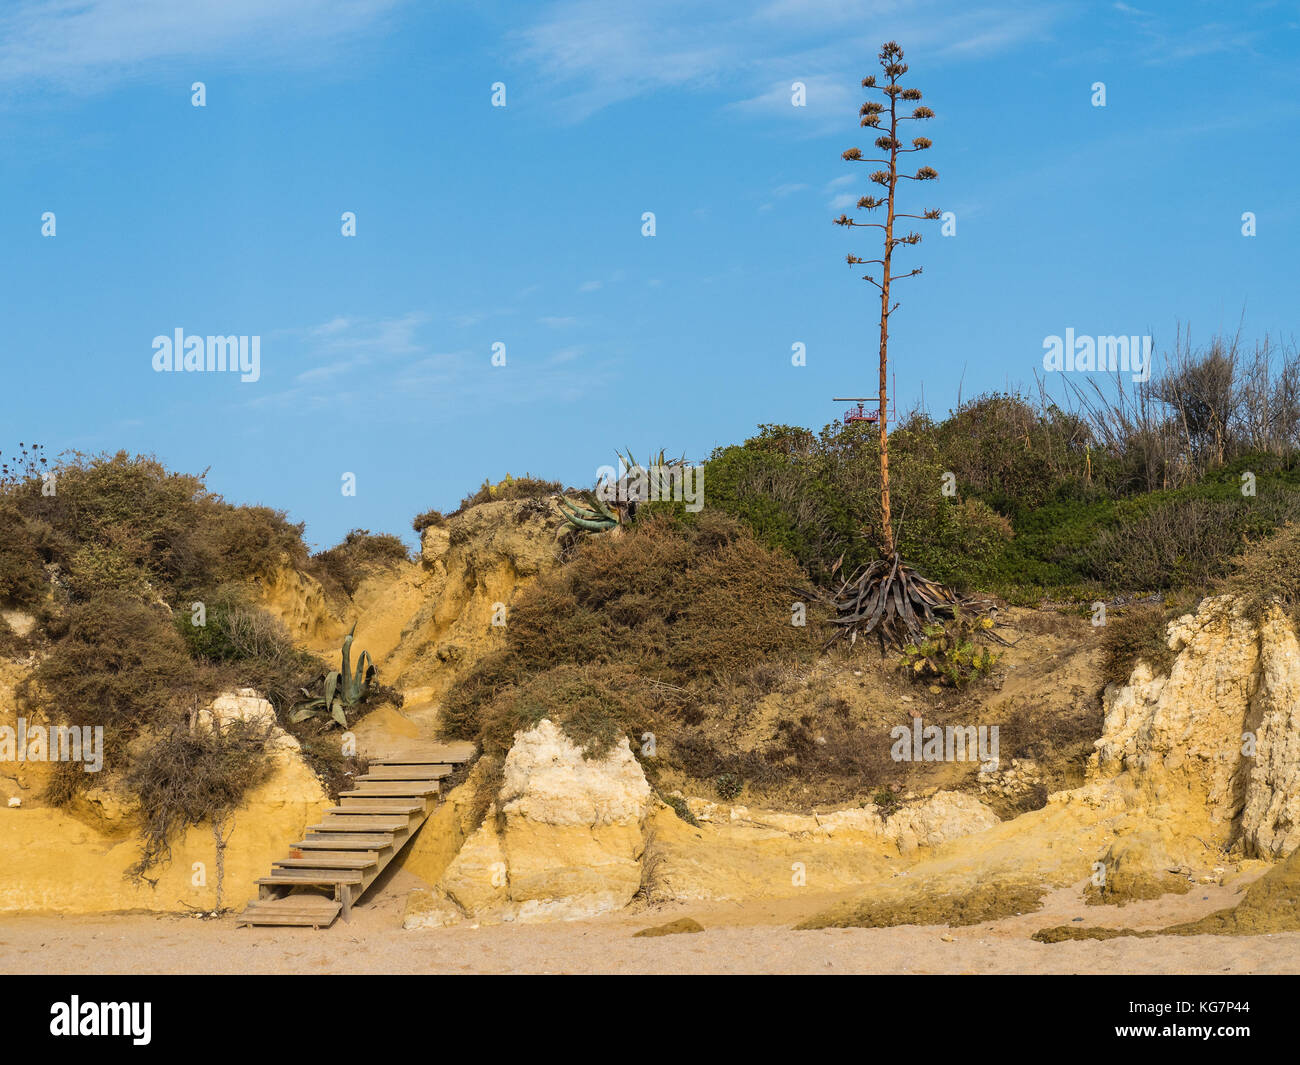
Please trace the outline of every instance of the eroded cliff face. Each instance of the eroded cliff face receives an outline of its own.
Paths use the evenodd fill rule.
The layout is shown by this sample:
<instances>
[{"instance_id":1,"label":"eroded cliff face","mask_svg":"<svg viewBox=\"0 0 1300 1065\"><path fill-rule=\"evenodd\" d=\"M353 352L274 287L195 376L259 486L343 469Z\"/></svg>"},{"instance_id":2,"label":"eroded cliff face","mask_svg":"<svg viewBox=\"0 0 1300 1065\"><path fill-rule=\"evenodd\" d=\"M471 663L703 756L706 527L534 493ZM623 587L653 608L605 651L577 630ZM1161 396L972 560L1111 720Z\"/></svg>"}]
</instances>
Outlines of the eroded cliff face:
<instances>
[{"instance_id":1,"label":"eroded cliff face","mask_svg":"<svg viewBox=\"0 0 1300 1065\"><path fill-rule=\"evenodd\" d=\"M632 900L769 898L871 885L872 897L907 904L921 894L963 890L977 884L1081 883L1104 869L1102 901L1178 889L1228 855L1276 859L1300 845L1300 646L1291 623L1277 610L1255 621L1235 601L1218 598L1171 624L1167 637L1176 657L1166 677L1140 662L1126 683L1103 693L1104 725L1083 786L1051 794L1047 807L1004 822L970 792L929 791L888 815L871 803L810 815L680 798L696 825L654 797L625 740L605 759L587 760L551 721L517 737L485 820L474 796L483 772L449 795L401 860L430 886L411 899L406 923L416 927L461 921L573 919L624 907ZM262 597L304 645L332 654L345 627L358 620L356 647L371 650L384 682L404 689L407 705L362 719L356 730L360 743L433 738L439 696L505 637L492 618L557 561L555 521L510 501L480 505L424 533L421 559L372 576L341 611L327 603L319 583L288 571L265 581ZM139 854L128 809L101 788L76 812L53 810L40 803L41 766L0 768L0 798L20 798L20 808L0 807L0 909L76 913L134 908L166 910L215 906L215 841L209 825L186 832L154 887L130 884L121 876ZM275 772L236 813L225 857L225 903L236 904L325 804L319 783L288 744L280 744ZM8 663L0 674L0 699L8 707L21 666ZM1044 679L1026 668L1019 698ZM254 712L233 692L230 712ZM1073 682L1073 698L1096 698Z\"/></svg>"},{"instance_id":2,"label":"eroded cliff face","mask_svg":"<svg viewBox=\"0 0 1300 1065\"><path fill-rule=\"evenodd\" d=\"M519 736L505 760L501 787L488 814L442 873L435 894L421 897L408 909L407 928L452 923L465 917L494 922L583 918L626 906L642 883L639 861L644 851L642 827L649 808L651 790L624 737L605 757L590 760L553 722L546 720Z\"/></svg>"},{"instance_id":3,"label":"eroded cliff face","mask_svg":"<svg viewBox=\"0 0 1300 1065\"><path fill-rule=\"evenodd\" d=\"M409 702L433 701L480 659L503 645L505 628L496 618L506 617L514 597L542 573L558 564L556 537L559 521L554 514L539 514L517 500L479 504L449 519L445 526L424 529L420 560L383 569L361 582L350 602L329 603L318 581L295 570L281 570L261 581L259 602L283 621L296 641L321 655L335 657L343 634L356 622L355 648L368 650L379 668L383 683L403 689Z\"/></svg>"},{"instance_id":4,"label":"eroded cliff face","mask_svg":"<svg viewBox=\"0 0 1300 1065\"><path fill-rule=\"evenodd\" d=\"M517 500L480 504L450 519L444 528L428 528L423 532L420 566L426 576L422 603L406 622L391 661L395 676L402 687L428 693L432 698L442 694L478 660L502 646L509 609L516 595L560 561L556 542L557 518L533 513Z\"/></svg>"},{"instance_id":5,"label":"eroded cliff face","mask_svg":"<svg viewBox=\"0 0 1300 1065\"><path fill-rule=\"evenodd\" d=\"M1247 856L1280 857L1300 844L1300 648L1292 625L1276 607L1258 621L1244 615L1241 603L1221 596L1205 600L1196 613L1183 616L1168 627L1168 645L1177 653L1168 676L1153 676L1149 666L1139 662L1127 685L1107 690L1105 726L1089 771L1094 787L1129 786L1137 793L1128 804L1154 804L1186 797L1191 821L1203 819L1218 843L1239 846Z\"/></svg>"},{"instance_id":6,"label":"eroded cliff face","mask_svg":"<svg viewBox=\"0 0 1300 1065\"><path fill-rule=\"evenodd\" d=\"M590 759L549 719L518 736L504 763L502 784L487 815L449 862L438 863L439 841L418 839L404 865L419 876L438 876L432 890L413 893L404 923L409 928L440 926L468 919L481 922L565 920L584 918L625 907L638 895L651 903L670 899L723 900L790 897L808 889L829 891L861 883L882 872L892 859L932 848L999 823L992 811L971 795L939 792L884 816L874 804L819 814L804 815L685 800L698 824L691 825L653 794L625 737L605 757ZM465 801L453 792L451 805Z\"/></svg>"},{"instance_id":7,"label":"eroded cliff face","mask_svg":"<svg viewBox=\"0 0 1300 1065\"><path fill-rule=\"evenodd\" d=\"M257 582L256 591L261 606L282 622L295 640L309 644L333 638L343 628L341 619L331 607L321 584L310 575L289 567L283 567L268 574Z\"/></svg>"},{"instance_id":8,"label":"eroded cliff face","mask_svg":"<svg viewBox=\"0 0 1300 1065\"><path fill-rule=\"evenodd\" d=\"M1205 599L1194 613L1179 618L1167 628L1168 645L1176 654L1168 675L1155 675L1149 665L1139 661L1126 684L1109 687L1104 694L1105 725L1083 786L1052 794L1046 807L958 841L932 855L921 855L904 880L874 886L869 897L875 910L892 901L901 913L912 912L920 896L969 892L982 885L1081 885L1087 901L1106 904L1187 891L1192 883L1220 882L1258 863L1292 853L1300 841L1297 820L1300 801L1300 650L1292 623L1276 608L1253 620L1239 601L1221 597ZM864 907L860 900L831 908L816 919L824 923L858 924Z\"/></svg>"}]
</instances>

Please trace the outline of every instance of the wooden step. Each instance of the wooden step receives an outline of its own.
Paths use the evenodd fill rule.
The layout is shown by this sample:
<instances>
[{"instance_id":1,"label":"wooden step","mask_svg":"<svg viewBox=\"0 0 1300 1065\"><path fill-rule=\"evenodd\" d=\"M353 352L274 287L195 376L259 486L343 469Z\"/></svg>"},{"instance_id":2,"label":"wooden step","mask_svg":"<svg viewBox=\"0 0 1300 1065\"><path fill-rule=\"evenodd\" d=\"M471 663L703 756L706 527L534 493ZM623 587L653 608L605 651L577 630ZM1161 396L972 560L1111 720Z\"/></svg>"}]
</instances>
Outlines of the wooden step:
<instances>
[{"instance_id":1,"label":"wooden step","mask_svg":"<svg viewBox=\"0 0 1300 1065\"><path fill-rule=\"evenodd\" d=\"M291 845L291 850L334 850L345 851L358 849L365 850L380 850L393 846L397 838L394 833L341 832L320 834L297 842Z\"/></svg>"},{"instance_id":2,"label":"wooden step","mask_svg":"<svg viewBox=\"0 0 1300 1065\"><path fill-rule=\"evenodd\" d=\"M236 926L273 925L303 926L317 929L331 925L342 908L340 901L315 895L291 895L283 898L251 901L237 920Z\"/></svg>"},{"instance_id":3,"label":"wooden step","mask_svg":"<svg viewBox=\"0 0 1300 1065\"><path fill-rule=\"evenodd\" d=\"M273 862L273 874L278 875L279 870L293 870L323 872L327 873L333 870L352 870L363 871L378 867L378 856L372 853L362 852L351 852L347 855L328 852L317 852L310 857L281 859Z\"/></svg>"},{"instance_id":4,"label":"wooden step","mask_svg":"<svg viewBox=\"0 0 1300 1065\"><path fill-rule=\"evenodd\" d=\"M437 781L370 781L362 779L355 782L356 787L351 790L338 792L340 798L347 796L409 798L421 798L439 794L440 786Z\"/></svg>"},{"instance_id":5,"label":"wooden step","mask_svg":"<svg viewBox=\"0 0 1300 1065\"><path fill-rule=\"evenodd\" d=\"M334 813L320 824L309 826L307 831L325 834L352 833L399 832L409 830L412 825L408 816L378 816L371 814L355 817Z\"/></svg>"},{"instance_id":6,"label":"wooden step","mask_svg":"<svg viewBox=\"0 0 1300 1065\"><path fill-rule=\"evenodd\" d=\"M432 761L426 753L419 760L377 769L381 776L364 776L354 781L354 789L340 793L337 806L325 810L320 822L307 828L303 838L291 847L289 856L273 863L271 875L257 880L260 899L249 905L237 924L294 924L318 927L329 924L340 911L346 921L354 904L423 823L439 796L439 781L451 773L450 761ZM329 890L334 898L304 901L292 893L307 888Z\"/></svg>"},{"instance_id":7,"label":"wooden step","mask_svg":"<svg viewBox=\"0 0 1300 1065\"><path fill-rule=\"evenodd\" d=\"M338 885L360 885L363 880L362 873L350 870L289 869L279 872L275 872L269 877L259 878L257 882L259 886L289 886L317 884Z\"/></svg>"},{"instance_id":8,"label":"wooden step","mask_svg":"<svg viewBox=\"0 0 1300 1065\"><path fill-rule=\"evenodd\" d=\"M344 849L329 849L307 848L305 851L294 846L284 860L279 860L274 864L282 864L286 861L310 861L314 863L313 867L326 868L349 868L353 867L342 863L347 860L360 861L368 859L377 863L381 860L378 849L352 847Z\"/></svg>"},{"instance_id":9,"label":"wooden step","mask_svg":"<svg viewBox=\"0 0 1300 1065\"><path fill-rule=\"evenodd\" d=\"M366 756L370 766L382 765L386 766L420 764L462 764L472 761L477 755L477 749L474 744L464 741L454 741L445 743L434 743L419 745L412 745L402 750Z\"/></svg>"},{"instance_id":10,"label":"wooden step","mask_svg":"<svg viewBox=\"0 0 1300 1065\"><path fill-rule=\"evenodd\" d=\"M357 780L376 780L389 781L412 780L418 781L443 779L453 773L453 766L446 764L418 764L398 766L376 766L372 764L367 774Z\"/></svg>"},{"instance_id":11,"label":"wooden step","mask_svg":"<svg viewBox=\"0 0 1300 1065\"><path fill-rule=\"evenodd\" d=\"M390 818L403 815L420 814L425 812L424 802L409 802L399 799L375 799L371 801L362 801L354 797L340 798L343 805L326 810L324 814L351 817L377 816Z\"/></svg>"}]
</instances>

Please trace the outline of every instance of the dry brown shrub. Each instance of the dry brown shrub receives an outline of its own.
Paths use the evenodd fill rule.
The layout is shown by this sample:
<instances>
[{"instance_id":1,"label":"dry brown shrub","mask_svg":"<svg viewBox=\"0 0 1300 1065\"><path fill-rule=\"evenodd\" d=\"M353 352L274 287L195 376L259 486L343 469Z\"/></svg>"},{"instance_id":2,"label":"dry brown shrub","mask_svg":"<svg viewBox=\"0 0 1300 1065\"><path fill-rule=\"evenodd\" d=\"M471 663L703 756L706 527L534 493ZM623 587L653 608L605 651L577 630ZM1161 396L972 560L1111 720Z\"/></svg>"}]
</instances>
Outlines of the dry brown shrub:
<instances>
[{"instance_id":1,"label":"dry brown shrub","mask_svg":"<svg viewBox=\"0 0 1300 1065\"><path fill-rule=\"evenodd\" d=\"M1103 678L1106 684L1126 684L1138 661L1145 660L1156 674L1167 674L1175 657L1167 645L1165 635L1170 617L1164 605L1146 604L1132 607L1109 618L1101 633Z\"/></svg>"}]
</instances>

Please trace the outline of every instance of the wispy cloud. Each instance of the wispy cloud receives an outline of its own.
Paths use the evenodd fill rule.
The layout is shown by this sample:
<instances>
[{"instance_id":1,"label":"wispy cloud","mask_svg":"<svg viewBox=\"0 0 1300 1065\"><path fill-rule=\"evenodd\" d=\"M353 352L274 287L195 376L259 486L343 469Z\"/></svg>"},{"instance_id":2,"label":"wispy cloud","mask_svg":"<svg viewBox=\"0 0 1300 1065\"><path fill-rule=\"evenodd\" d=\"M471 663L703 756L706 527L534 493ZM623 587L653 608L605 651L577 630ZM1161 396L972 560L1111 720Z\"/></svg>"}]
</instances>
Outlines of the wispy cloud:
<instances>
[{"instance_id":1,"label":"wispy cloud","mask_svg":"<svg viewBox=\"0 0 1300 1065\"><path fill-rule=\"evenodd\" d=\"M712 10L680 0L644 0L633 8L591 0L565 0L547 8L534 22L511 35L515 60L534 69L551 88L558 114L574 122L619 102L666 90L715 92L732 112L759 118L783 117L813 125L825 114L855 107L863 56L874 56L882 40L892 36L952 61L980 58L1044 38L1072 9L1051 0L1032 6L975 6L951 0L777 0L757 9ZM791 105L792 83L806 85L807 108Z\"/></svg>"},{"instance_id":2,"label":"wispy cloud","mask_svg":"<svg viewBox=\"0 0 1300 1065\"><path fill-rule=\"evenodd\" d=\"M317 404L329 399L320 389L333 387L336 380L358 370L373 372L375 368L427 356L427 348L417 337L417 333L430 319L424 312L413 311L396 317L369 319L340 315L321 323L305 327L278 330L268 338L263 349L264 367L297 366L297 373L290 370L292 385L277 391L253 395L252 402L258 406L289 401ZM268 366L267 354L275 355Z\"/></svg>"},{"instance_id":3,"label":"wispy cloud","mask_svg":"<svg viewBox=\"0 0 1300 1065\"><path fill-rule=\"evenodd\" d=\"M789 78L768 87L764 92L728 105L730 111L755 117L777 118L802 125L806 133L819 134L829 122L842 127L846 115L851 115L860 101L853 80L835 75L819 75ZM796 85L799 89L796 107Z\"/></svg>"},{"instance_id":4,"label":"wispy cloud","mask_svg":"<svg viewBox=\"0 0 1300 1065\"><path fill-rule=\"evenodd\" d=\"M0 11L0 84L44 83L84 89L102 88L159 62L222 55L272 57L299 62L314 62L324 58L321 51L330 43L344 41L381 20L402 0L221 0L9 0Z\"/></svg>"}]
</instances>

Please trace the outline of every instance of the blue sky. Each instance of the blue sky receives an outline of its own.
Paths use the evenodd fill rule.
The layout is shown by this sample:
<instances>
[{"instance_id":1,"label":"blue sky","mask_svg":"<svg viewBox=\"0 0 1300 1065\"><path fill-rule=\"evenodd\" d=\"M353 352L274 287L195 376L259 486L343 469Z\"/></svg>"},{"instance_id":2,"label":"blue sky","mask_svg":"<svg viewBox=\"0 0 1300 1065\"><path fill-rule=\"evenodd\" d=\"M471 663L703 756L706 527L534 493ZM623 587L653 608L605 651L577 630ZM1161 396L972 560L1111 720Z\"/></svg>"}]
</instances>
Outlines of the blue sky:
<instances>
[{"instance_id":1,"label":"blue sky","mask_svg":"<svg viewBox=\"0 0 1300 1065\"><path fill-rule=\"evenodd\" d=\"M902 409L921 399L940 417L963 395L1033 383L1048 334L1153 334L1163 348L1181 321L1202 342L1217 330L1290 337L1296 330L1300 139L1300 3L926 2L795 0L704 6L694 3L439 4L376 0L225 0L221 5L154 0L7 0L0 16L0 265L6 335L3 451L35 439L49 450L152 452L233 500L284 507L324 547L355 526L411 536L410 516L433 505L448 510L485 478L526 472L588 485L618 447L704 456L769 421L821 426L842 412L831 396L873 391L878 303L843 255L875 256L867 230L844 231L830 220L869 190L868 168L840 161L844 148L870 145L856 119L881 41L897 38L936 118L926 128L940 182L907 188L911 206L955 211L958 231L902 253L925 273L904 283L890 343ZM261 336L261 378L153 372L152 338L180 327L188 333ZM340 235L342 212L356 212L357 237ZM1240 234L1244 211L1257 214L1257 236ZM807 106L791 106L793 82L807 85ZM206 107L190 105L194 81L206 84ZM506 84L506 107L490 106L494 82ZM806 344L807 366L791 366L793 343ZM40 234L45 211L56 213L56 237ZM656 235L641 236L644 211L656 214ZM341 494L342 474L356 474L356 496ZM1106 84L1106 107L1090 103L1096 81ZM506 344L506 366L490 363L495 342Z\"/></svg>"}]
</instances>

